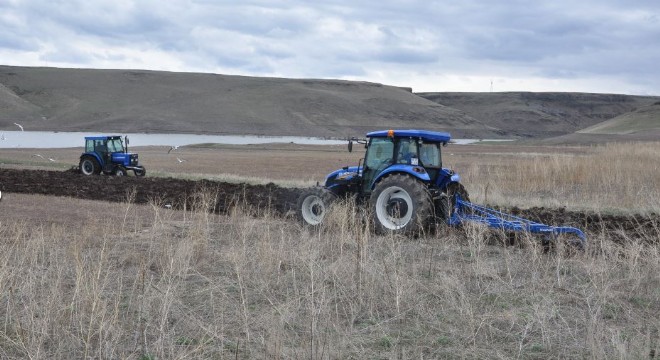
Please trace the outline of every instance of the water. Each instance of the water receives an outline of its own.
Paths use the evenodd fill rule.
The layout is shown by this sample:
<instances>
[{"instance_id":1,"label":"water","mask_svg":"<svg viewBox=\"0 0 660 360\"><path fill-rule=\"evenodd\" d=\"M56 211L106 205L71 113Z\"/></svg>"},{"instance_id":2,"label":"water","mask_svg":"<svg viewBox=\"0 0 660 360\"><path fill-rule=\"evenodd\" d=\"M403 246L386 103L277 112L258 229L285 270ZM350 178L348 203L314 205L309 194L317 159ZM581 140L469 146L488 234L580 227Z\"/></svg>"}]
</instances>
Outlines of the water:
<instances>
[{"instance_id":1,"label":"water","mask_svg":"<svg viewBox=\"0 0 660 360\"><path fill-rule=\"evenodd\" d=\"M279 143L288 143L318 145L331 145L346 144L346 141L310 137L280 136L205 135L185 134L157 134L130 133L121 135L129 137L131 147L136 146L181 146L204 143L233 144L237 145L250 144ZM0 148L61 148L84 147L84 136L111 135L119 135L115 133L65 132L15 131L0 131Z\"/></svg>"},{"instance_id":2,"label":"water","mask_svg":"<svg viewBox=\"0 0 660 360\"><path fill-rule=\"evenodd\" d=\"M335 145L346 144L346 140L336 140L311 137L285 136L228 135L167 134L129 133L120 135L128 135L131 147L136 146L181 146L204 143L231 144L237 145L275 143L290 143L312 145ZM100 133L84 132L57 132L23 131L0 131L0 148L61 148L84 147L84 136L92 136L101 135ZM476 143L480 141L509 141L507 140L467 139L453 139L453 142L460 145ZM102 135L117 135L114 133L105 133Z\"/></svg>"}]
</instances>

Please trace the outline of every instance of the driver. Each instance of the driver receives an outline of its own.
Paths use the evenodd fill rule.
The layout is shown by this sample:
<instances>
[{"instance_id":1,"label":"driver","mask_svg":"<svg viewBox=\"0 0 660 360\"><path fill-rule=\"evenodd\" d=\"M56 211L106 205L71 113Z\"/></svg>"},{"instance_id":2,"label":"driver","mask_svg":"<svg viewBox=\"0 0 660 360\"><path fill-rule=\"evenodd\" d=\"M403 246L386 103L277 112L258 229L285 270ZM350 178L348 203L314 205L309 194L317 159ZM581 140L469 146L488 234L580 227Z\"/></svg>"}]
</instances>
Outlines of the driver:
<instances>
[{"instance_id":1,"label":"driver","mask_svg":"<svg viewBox=\"0 0 660 360\"><path fill-rule=\"evenodd\" d=\"M416 161L412 160L417 158L417 153L416 144L413 142L408 142L407 144L402 142L400 145L398 156L398 162L402 164L410 164ZM412 164L415 165L417 164Z\"/></svg>"}]
</instances>

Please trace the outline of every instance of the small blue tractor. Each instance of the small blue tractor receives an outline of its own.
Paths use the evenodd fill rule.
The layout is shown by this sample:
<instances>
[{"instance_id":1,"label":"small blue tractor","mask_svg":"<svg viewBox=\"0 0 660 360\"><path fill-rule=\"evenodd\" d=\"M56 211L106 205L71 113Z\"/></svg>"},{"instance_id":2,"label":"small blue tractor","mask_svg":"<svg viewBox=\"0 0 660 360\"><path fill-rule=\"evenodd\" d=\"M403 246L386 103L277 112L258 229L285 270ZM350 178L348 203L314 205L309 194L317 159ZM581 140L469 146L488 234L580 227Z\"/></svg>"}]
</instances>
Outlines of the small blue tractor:
<instances>
[{"instance_id":1,"label":"small blue tractor","mask_svg":"<svg viewBox=\"0 0 660 360\"><path fill-rule=\"evenodd\" d=\"M137 177L146 176L146 169L138 163L138 154L128 153L128 137L124 138L126 144L125 148L121 136L93 136L91 137L85 137L85 151L80 157L79 169L82 174L86 175L101 174L121 176L126 176L131 169Z\"/></svg>"},{"instance_id":2,"label":"small blue tractor","mask_svg":"<svg viewBox=\"0 0 660 360\"><path fill-rule=\"evenodd\" d=\"M352 151L353 141L364 144L367 149L363 164L339 169L327 175L324 186L319 186L304 191L297 200L297 212L303 223L314 226L321 224L331 203L339 197L355 196L358 204L369 208L375 231L381 234L390 232L406 234L418 234L430 225L442 225L457 226L466 222L480 223L506 231L523 231L546 235L546 238L554 238L561 234L573 233L579 238L577 243L581 248L586 238L579 229L568 227L556 227L537 223L473 204L457 173L442 166L441 149L452 139L449 133L420 130L385 130L368 133L366 140L353 139L348 142L348 150Z\"/></svg>"}]
</instances>

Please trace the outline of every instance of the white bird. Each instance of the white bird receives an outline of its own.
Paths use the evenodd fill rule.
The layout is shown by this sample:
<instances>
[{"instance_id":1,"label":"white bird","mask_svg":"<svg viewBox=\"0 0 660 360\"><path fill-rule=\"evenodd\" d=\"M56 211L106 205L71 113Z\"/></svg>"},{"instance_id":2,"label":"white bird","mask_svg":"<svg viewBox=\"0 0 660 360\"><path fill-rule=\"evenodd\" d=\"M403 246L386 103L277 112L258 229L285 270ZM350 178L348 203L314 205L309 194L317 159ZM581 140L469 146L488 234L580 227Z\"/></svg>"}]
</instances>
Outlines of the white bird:
<instances>
[{"instance_id":1,"label":"white bird","mask_svg":"<svg viewBox=\"0 0 660 360\"><path fill-rule=\"evenodd\" d=\"M40 154L35 154L31 155L34 157L38 157L44 159L44 157Z\"/></svg>"},{"instance_id":2,"label":"white bird","mask_svg":"<svg viewBox=\"0 0 660 360\"><path fill-rule=\"evenodd\" d=\"M168 155L171 151L176 150L180 147L178 146L171 146L169 150L168 151Z\"/></svg>"},{"instance_id":3,"label":"white bird","mask_svg":"<svg viewBox=\"0 0 660 360\"><path fill-rule=\"evenodd\" d=\"M177 157L178 158L176 158L179 163L181 163L187 161L186 159L181 159Z\"/></svg>"},{"instance_id":4,"label":"white bird","mask_svg":"<svg viewBox=\"0 0 660 360\"><path fill-rule=\"evenodd\" d=\"M48 158L49 161L53 162L57 162L57 160L52 158Z\"/></svg>"},{"instance_id":5,"label":"white bird","mask_svg":"<svg viewBox=\"0 0 660 360\"><path fill-rule=\"evenodd\" d=\"M22 125L17 123L15 123L13 124L19 127L21 131L24 131L24 129Z\"/></svg>"}]
</instances>

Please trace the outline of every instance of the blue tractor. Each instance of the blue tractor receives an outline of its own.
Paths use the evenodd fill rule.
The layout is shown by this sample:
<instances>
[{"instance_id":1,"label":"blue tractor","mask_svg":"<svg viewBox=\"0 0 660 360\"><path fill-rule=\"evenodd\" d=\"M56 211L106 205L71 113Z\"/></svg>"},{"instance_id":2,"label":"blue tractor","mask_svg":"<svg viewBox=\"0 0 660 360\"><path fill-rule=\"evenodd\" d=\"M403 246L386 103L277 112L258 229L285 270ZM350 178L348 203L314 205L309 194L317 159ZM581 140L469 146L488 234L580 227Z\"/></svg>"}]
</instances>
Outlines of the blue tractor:
<instances>
[{"instance_id":1,"label":"blue tractor","mask_svg":"<svg viewBox=\"0 0 660 360\"><path fill-rule=\"evenodd\" d=\"M581 247L586 239L579 229L568 227L554 227L520 218L470 203L468 192L460 182L460 176L450 169L443 167L441 149L452 139L449 133L420 130L386 130L367 133L367 139L356 141L365 144L367 150L363 164L339 169L327 175L324 186L320 186L304 191L298 199L297 208L299 216L304 224L315 226L321 224L327 212L328 207L336 198L344 196L355 196L358 204L367 206L377 233L387 233L418 234L429 225L459 225L466 222L480 223L506 231L525 231L544 235L549 238L568 233L575 234L580 239L575 243ZM354 139L348 143L351 152Z\"/></svg>"},{"instance_id":2,"label":"blue tractor","mask_svg":"<svg viewBox=\"0 0 660 360\"><path fill-rule=\"evenodd\" d=\"M82 174L86 175L101 174L121 176L126 176L129 170L133 171L136 177L146 176L146 170L143 165L139 165L138 154L128 153L128 137L124 138L127 147L125 147L121 136L92 136L90 137L85 137L85 151L80 157L79 169Z\"/></svg>"}]
</instances>

